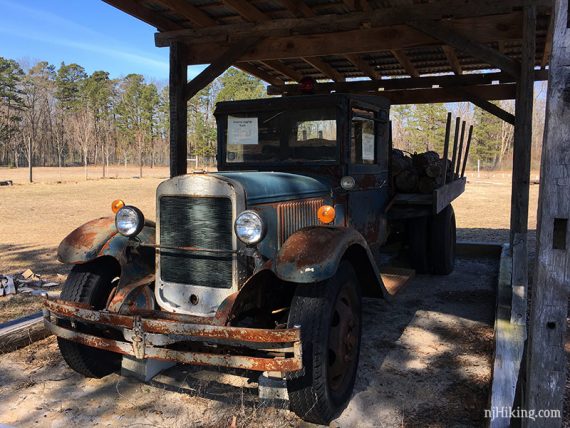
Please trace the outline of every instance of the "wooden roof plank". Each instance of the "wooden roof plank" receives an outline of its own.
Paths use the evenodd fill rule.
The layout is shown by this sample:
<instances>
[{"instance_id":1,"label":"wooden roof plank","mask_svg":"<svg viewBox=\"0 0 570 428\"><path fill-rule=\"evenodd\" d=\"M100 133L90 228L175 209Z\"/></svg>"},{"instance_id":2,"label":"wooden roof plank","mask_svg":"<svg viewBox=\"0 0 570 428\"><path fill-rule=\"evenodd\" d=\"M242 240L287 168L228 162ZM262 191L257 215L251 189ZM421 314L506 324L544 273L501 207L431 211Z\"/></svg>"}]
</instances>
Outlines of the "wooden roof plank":
<instances>
[{"instance_id":1,"label":"wooden roof plank","mask_svg":"<svg viewBox=\"0 0 570 428\"><path fill-rule=\"evenodd\" d=\"M235 10L245 19L250 22L255 22L257 23L271 21L270 17L258 9L254 6L248 1L244 0L223 0L223 3L227 5Z\"/></svg>"},{"instance_id":2,"label":"wooden roof plank","mask_svg":"<svg viewBox=\"0 0 570 428\"><path fill-rule=\"evenodd\" d=\"M522 18L521 12L513 12L513 7L523 5L525 0L506 0L499 2L494 2L487 10L485 5L474 5L470 2L454 0L432 3L418 4L413 7L395 7L387 9L377 9L370 12L354 12L341 15L324 15L301 18L290 18L260 21L255 24L250 23L230 24L220 25L214 28L192 29L170 32L165 32L156 36L158 46L168 46L172 39L182 39L182 41L207 43L226 40L240 35L265 37L269 36L276 37L289 35L294 31L299 34L308 34L347 31L368 27L382 27L403 25L412 20L429 20L438 19L444 15L439 5L446 6L448 11L453 11L453 17L447 18L454 29L458 25L463 26L469 34L470 25L476 31L480 31L482 16L488 24L483 23L487 31L500 36L494 41L508 39L511 32L508 27L519 26ZM519 29L517 38L520 38L522 34ZM464 21L465 25L455 24ZM500 37L504 32L505 38Z\"/></svg>"},{"instance_id":3,"label":"wooden roof plank","mask_svg":"<svg viewBox=\"0 0 570 428\"><path fill-rule=\"evenodd\" d=\"M412 77L419 77L420 74L415 67L411 61L403 50L391 50L392 55L395 57L402 67L406 72L406 73Z\"/></svg>"},{"instance_id":4,"label":"wooden roof plank","mask_svg":"<svg viewBox=\"0 0 570 428\"><path fill-rule=\"evenodd\" d=\"M315 12L302 0L278 0L282 4L297 17L313 17L317 16Z\"/></svg>"},{"instance_id":5,"label":"wooden roof plank","mask_svg":"<svg viewBox=\"0 0 570 428\"><path fill-rule=\"evenodd\" d=\"M410 25L426 34L439 40L453 47L482 60L492 66L512 74L516 76L520 75L520 65L516 61L493 49L483 44L476 42L460 33L448 26L437 22L419 21L412 21Z\"/></svg>"},{"instance_id":6,"label":"wooden roof plank","mask_svg":"<svg viewBox=\"0 0 570 428\"><path fill-rule=\"evenodd\" d=\"M330 65L317 57L305 57L302 59L321 72L326 76L327 76L331 79L336 82L345 82L345 77L339 72Z\"/></svg>"},{"instance_id":7,"label":"wooden roof plank","mask_svg":"<svg viewBox=\"0 0 570 428\"><path fill-rule=\"evenodd\" d=\"M422 32L404 25L386 27L368 28L342 32L305 35L296 35L280 37L258 35L265 38L256 48L245 55L243 61L256 61L260 60L298 58L305 57L377 52L428 46L440 46L444 43ZM469 32L473 43L488 43L503 39L521 39L521 27L513 24L520 21L521 13L514 13L509 15L501 15L485 18L467 18L450 22L449 27L455 30ZM216 56L218 51L228 45L226 40L216 44L205 43L203 38L183 39L187 44L191 45L191 64L209 63ZM229 39L236 42L238 35L232 35ZM250 34L259 34L254 32Z\"/></svg>"},{"instance_id":8,"label":"wooden roof plank","mask_svg":"<svg viewBox=\"0 0 570 428\"><path fill-rule=\"evenodd\" d=\"M184 0L156 0L173 11L179 14L191 22L196 26L201 27L210 27L218 24L213 18L191 3Z\"/></svg>"},{"instance_id":9,"label":"wooden roof plank","mask_svg":"<svg viewBox=\"0 0 570 428\"><path fill-rule=\"evenodd\" d=\"M161 31L171 31L184 29L182 26L138 4L128 0L102 0L122 11L143 21Z\"/></svg>"},{"instance_id":10,"label":"wooden roof plank","mask_svg":"<svg viewBox=\"0 0 570 428\"><path fill-rule=\"evenodd\" d=\"M544 68L549 62L552 50L553 42L553 35L554 19L554 15L552 12L550 19L547 32L544 48L543 55L541 61L541 67Z\"/></svg>"}]
</instances>

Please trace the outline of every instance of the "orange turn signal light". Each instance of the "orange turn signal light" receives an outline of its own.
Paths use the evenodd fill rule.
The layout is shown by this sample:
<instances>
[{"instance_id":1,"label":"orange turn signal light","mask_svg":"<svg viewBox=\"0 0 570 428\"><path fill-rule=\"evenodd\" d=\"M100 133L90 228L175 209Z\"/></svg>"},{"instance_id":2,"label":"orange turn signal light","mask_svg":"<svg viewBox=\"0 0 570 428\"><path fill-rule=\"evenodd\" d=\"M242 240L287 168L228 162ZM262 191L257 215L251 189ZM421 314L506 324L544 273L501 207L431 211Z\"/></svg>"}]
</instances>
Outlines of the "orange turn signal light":
<instances>
[{"instance_id":1,"label":"orange turn signal light","mask_svg":"<svg viewBox=\"0 0 570 428\"><path fill-rule=\"evenodd\" d=\"M117 213L119 210L125 206L125 202L123 200L117 199L112 202L111 206L113 213Z\"/></svg>"},{"instance_id":2,"label":"orange turn signal light","mask_svg":"<svg viewBox=\"0 0 570 428\"><path fill-rule=\"evenodd\" d=\"M332 223L334 220L336 215L335 210L332 206L328 205L322 205L318 210L317 214L318 218L322 223L327 224Z\"/></svg>"}]
</instances>

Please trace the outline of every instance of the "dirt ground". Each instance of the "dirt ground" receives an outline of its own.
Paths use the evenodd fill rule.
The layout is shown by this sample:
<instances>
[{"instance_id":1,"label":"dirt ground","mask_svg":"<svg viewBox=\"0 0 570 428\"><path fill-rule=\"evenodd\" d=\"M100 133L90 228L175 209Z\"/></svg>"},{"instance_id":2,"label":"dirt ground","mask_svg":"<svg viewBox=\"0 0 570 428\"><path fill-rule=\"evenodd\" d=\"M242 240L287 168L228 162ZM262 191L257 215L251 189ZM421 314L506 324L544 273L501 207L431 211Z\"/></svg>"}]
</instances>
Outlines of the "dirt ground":
<instances>
[{"instance_id":1,"label":"dirt ground","mask_svg":"<svg viewBox=\"0 0 570 428\"><path fill-rule=\"evenodd\" d=\"M370 300L365 303L363 346L355 393L349 406L333 426L479 426L483 424L482 410L487 404L491 368L494 302L497 262L461 259L455 273L446 278L417 277L401 292L394 303ZM114 426L230 426L235 415L238 426L301 426L301 421L288 411L265 406L256 401L251 387L255 385L226 374L213 374L187 367L171 369L148 385L113 375L101 380L86 380L68 370L58 353L53 337L0 358L0 400L3 404L0 423L22 426L80 426L91 425ZM110 202L119 197L141 208L148 218L155 219L155 188L168 174L167 169L156 169L141 179L125 178L84 181L82 168L67 169L60 176L57 169L36 169L37 184L25 184L25 170L0 169L0 179L14 179L14 186L0 188L0 273L18 273L28 268L52 281L57 273L66 274L68 269L56 262L55 253L58 244L72 229L93 218L111 215ZM476 178L471 174L466 192L455 204L459 240L508 242L510 194L510 173L493 173ZM535 229L538 186L532 185L529 227ZM243 387L220 386L229 380ZM138 175L135 167L123 177Z\"/></svg>"},{"instance_id":2,"label":"dirt ground","mask_svg":"<svg viewBox=\"0 0 570 428\"><path fill-rule=\"evenodd\" d=\"M443 279L427 276L418 276L391 302L368 299L364 302L363 337L360 364L353 398L345 412L331 425L338 427L420 427L480 426L484 423L482 410L487 404L491 374L494 303L494 289L497 279L497 261L460 259L455 273ZM255 399L255 377L249 379L230 374L187 367L175 367L160 375L149 385L112 375L100 380L85 379L70 370L59 355L54 338L49 338L16 352L0 356L0 401L3 405L0 423L18 426L80 427L85 426L182 426L229 427L235 415L237 426L281 427L303 426L302 421L289 411L264 405Z\"/></svg>"}]
</instances>

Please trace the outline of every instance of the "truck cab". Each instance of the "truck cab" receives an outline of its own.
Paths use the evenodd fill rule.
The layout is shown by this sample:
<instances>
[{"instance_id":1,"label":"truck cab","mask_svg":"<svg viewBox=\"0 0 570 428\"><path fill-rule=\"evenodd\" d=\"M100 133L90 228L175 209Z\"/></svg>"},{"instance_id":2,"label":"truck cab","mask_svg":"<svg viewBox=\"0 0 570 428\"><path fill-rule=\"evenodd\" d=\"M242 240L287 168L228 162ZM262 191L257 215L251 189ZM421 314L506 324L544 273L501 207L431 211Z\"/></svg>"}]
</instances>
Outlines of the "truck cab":
<instances>
[{"instance_id":1,"label":"truck cab","mask_svg":"<svg viewBox=\"0 0 570 428\"><path fill-rule=\"evenodd\" d=\"M113 201L114 217L98 219L76 229L59 245L58 260L74 265L59 300L46 301L45 323L57 337L63 357L73 369L87 376L100 377L110 373L130 358L143 363L156 360L253 370L284 383L291 409L307 421L326 424L340 413L350 400L358 366L362 320L362 297L389 298L373 254L388 240L391 230L406 229L415 239L415 251L446 260L445 271L454 255L455 223L450 204L434 213L425 203L417 208L398 207L390 176L391 148L388 101L380 97L334 94L330 95L276 98L219 103L215 112L218 134L217 173L194 172L161 182L156 192L156 223L144 219L144 213L122 201Z\"/></svg>"}]
</instances>

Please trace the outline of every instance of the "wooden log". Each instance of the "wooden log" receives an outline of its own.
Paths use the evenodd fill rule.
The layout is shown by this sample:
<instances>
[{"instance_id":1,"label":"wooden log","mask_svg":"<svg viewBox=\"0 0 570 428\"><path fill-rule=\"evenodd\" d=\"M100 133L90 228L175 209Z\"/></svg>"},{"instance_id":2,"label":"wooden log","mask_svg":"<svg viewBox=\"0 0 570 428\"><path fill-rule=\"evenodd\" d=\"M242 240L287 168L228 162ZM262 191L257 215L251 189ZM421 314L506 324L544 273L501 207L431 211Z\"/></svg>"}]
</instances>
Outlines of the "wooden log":
<instances>
[{"instance_id":1,"label":"wooden log","mask_svg":"<svg viewBox=\"0 0 570 428\"><path fill-rule=\"evenodd\" d=\"M42 312L37 313L5 323L0 325L0 353L7 353L26 346L38 340L45 338L51 334L44 326Z\"/></svg>"},{"instance_id":2,"label":"wooden log","mask_svg":"<svg viewBox=\"0 0 570 428\"><path fill-rule=\"evenodd\" d=\"M418 177L417 173L411 170L405 170L395 176L395 181L396 189L401 192L406 193L412 193L416 190L418 183Z\"/></svg>"},{"instance_id":3,"label":"wooden log","mask_svg":"<svg viewBox=\"0 0 570 428\"><path fill-rule=\"evenodd\" d=\"M425 176L419 178L418 185L418 189L420 193L426 194L430 194L435 190L436 186L435 182L432 178Z\"/></svg>"},{"instance_id":4,"label":"wooden log","mask_svg":"<svg viewBox=\"0 0 570 428\"><path fill-rule=\"evenodd\" d=\"M537 253L531 303L526 383L524 409L547 409L563 413L567 364L565 350L568 304L568 288L570 260L570 182L570 148L567 141L570 130L570 66L570 30L568 26L568 0L555 0L554 5L554 25L548 89L540 182L537 234ZM560 427L564 421L560 418L541 418L522 420L529 427Z\"/></svg>"}]
</instances>

